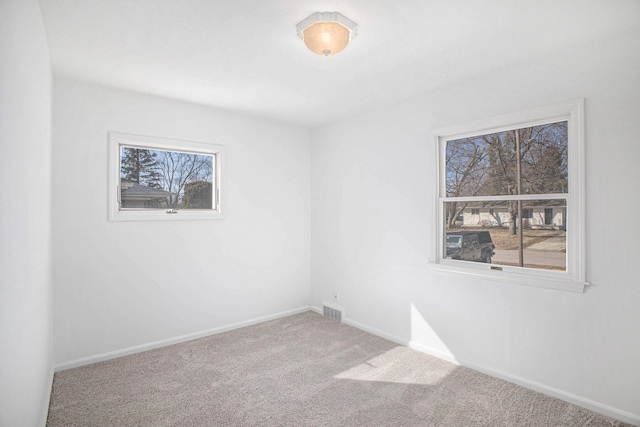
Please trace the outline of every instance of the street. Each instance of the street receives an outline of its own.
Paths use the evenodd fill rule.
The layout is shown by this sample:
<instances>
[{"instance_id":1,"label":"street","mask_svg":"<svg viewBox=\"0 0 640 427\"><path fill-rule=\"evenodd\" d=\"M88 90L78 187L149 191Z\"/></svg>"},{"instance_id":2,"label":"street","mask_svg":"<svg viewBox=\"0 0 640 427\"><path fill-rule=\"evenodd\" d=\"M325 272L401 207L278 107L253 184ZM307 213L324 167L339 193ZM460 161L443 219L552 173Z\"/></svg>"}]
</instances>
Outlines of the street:
<instances>
[{"instance_id":1,"label":"street","mask_svg":"<svg viewBox=\"0 0 640 427\"><path fill-rule=\"evenodd\" d=\"M543 241L535 244L529 247L524 250L524 265L536 268L566 269L566 236L564 235L550 237ZM518 250L495 250L495 254L492 260L492 264L514 265L518 265L519 261Z\"/></svg>"},{"instance_id":2,"label":"street","mask_svg":"<svg viewBox=\"0 0 640 427\"><path fill-rule=\"evenodd\" d=\"M554 269L566 269L566 253L561 252L531 249L524 249L524 260L525 266L529 266L538 268L551 267ZM514 265L518 265L519 260L518 251L516 250L495 250L495 254L492 259L492 264Z\"/></svg>"}]
</instances>

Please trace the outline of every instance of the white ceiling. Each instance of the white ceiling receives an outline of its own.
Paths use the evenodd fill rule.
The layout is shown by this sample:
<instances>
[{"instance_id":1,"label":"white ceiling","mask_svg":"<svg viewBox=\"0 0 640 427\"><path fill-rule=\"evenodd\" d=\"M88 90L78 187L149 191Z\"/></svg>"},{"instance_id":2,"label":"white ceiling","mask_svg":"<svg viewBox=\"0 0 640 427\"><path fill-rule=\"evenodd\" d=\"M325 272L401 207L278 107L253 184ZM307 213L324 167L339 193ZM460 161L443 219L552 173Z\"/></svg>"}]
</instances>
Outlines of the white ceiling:
<instances>
[{"instance_id":1,"label":"white ceiling","mask_svg":"<svg viewBox=\"0 0 640 427\"><path fill-rule=\"evenodd\" d=\"M591 42L637 23L640 1L634 0L413 0L40 0L52 58L54 73L59 78L74 79L233 110L305 126L319 126L374 108L399 101L460 79ZM338 11L359 24L359 34L346 50L334 56L324 57L310 53L296 34L295 24L316 11Z\"/></svg>"}]
</instances>

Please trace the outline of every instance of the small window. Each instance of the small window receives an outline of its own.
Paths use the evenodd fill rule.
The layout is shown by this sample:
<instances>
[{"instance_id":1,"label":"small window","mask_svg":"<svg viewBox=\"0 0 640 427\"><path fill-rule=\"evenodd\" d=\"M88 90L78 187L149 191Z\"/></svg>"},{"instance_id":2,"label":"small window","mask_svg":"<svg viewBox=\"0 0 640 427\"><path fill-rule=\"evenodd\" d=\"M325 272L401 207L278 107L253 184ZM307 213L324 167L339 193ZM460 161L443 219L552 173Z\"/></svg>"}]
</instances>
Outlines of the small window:
<instances>
[{"instance_id":1,"label":"small window","mask_svg":"<svg viewBox=\"0 0 640 427\"><path fill-rule=\"evenodd\" d=\"M436 204L437 218L431 264L436 269L479 275L531 285L581 291L585 284L584 245L584 165L583 100L524 113L498 117L466 126L458 126L435 132L434 138L437 145L437 191ZM475 250L466 250L464 243L467 233L480 233L488 239ZM457 236L462 236L462 249L452 246ZM463 225L453 219L460 216L466 218Z\"/></svg>"},{"instance_id":2,"label":"small window","mask_svg":"<svg viewBox=\"0 0 640 427\"><path fill-rule=\"evenodd\" d=\"M213 219L222 217L221 204L221 165L225 147L218 145L140 136L110 133L110 163L109 220L169 220L192 219Z\"/></svg>"}]
</instances>

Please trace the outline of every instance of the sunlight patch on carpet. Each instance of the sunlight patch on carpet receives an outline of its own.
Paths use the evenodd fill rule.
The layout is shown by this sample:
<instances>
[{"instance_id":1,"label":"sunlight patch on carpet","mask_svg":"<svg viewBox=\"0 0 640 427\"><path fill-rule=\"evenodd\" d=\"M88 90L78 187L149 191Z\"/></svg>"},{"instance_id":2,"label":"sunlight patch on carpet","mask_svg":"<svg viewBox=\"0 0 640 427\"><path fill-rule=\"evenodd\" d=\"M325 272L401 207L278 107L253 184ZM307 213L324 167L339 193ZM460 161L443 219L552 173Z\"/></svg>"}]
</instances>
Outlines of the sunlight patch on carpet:
<instances>
[{"instance_id":1,"label":"sunlight patch on carpet","mask_svg":"<svg viewBox=\"0 0 640 427\"><path fill-rule=\"evenodd\" d=\"M455 365L444 361L433 363L432 358L427 358L422 354L406 347L398 346L355 367L334 376L334 378L362 381L370 381L394 383L424 385L434 385L439 383L456 369ZM418 370L413 369L416 365L417 359L424 359L420 363L430 362L430 369Z\"/></svg>"}]
</instances>

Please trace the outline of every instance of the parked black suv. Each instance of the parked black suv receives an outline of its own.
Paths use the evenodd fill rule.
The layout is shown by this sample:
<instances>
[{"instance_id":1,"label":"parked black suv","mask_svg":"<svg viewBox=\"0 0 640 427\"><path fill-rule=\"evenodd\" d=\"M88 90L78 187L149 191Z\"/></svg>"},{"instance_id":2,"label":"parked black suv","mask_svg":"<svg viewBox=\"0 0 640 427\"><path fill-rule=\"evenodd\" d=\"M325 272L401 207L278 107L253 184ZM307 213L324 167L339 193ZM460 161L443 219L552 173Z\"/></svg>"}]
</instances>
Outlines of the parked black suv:
<instances>
[{"instance_id":1,"label":"parked black suv","mask_svg":"<svg viewBox=\"0 0 640 427\"><path fill-rule=\"evenodd\" d=\"M489 231L451 231L446 233L446 257L452 259L490 263L493 255L495 254L495 246L492 241Z\"/></svg>"}]
</instances>

